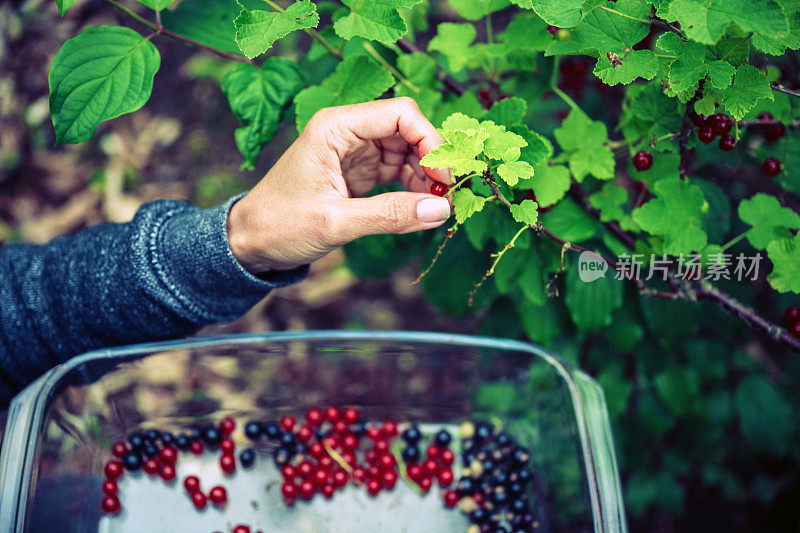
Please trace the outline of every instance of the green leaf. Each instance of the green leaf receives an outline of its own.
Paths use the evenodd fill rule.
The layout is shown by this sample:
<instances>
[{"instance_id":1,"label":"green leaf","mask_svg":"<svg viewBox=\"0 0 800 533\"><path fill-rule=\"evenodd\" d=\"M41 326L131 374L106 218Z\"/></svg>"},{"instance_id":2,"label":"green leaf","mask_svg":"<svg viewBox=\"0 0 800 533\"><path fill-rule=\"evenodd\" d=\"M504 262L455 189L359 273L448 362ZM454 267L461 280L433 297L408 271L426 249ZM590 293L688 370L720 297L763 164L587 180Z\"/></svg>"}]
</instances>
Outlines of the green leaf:
<instances>
[{"instance_id":1,"label":"green leaf","mask_svg":"<svg viewBox=\"0 0 800 533\"><path fill-rule=\"evenodd\" d=\"M503 163L498 166L497 172L501 179L511 186L516 185L521 180L527 179L532 177L534 173L534 170L532 166L526 162L522 161L514 161L507 163Z\"/></svg>"},{"instance_id":2,"label":"green leaf","mask_svg":"<svg viewBox=\"0 0 800 533\"><path fill-rule=\"evenodd\" d=\"M57 144L78 143L91 138L100 122L140 109L150 97L154 76L160 67L160 56L154 45L132 29L118 26L98 26L87 28L75 37L66 41L54 58L49 72L50 108Z\"/></svg>"},{"instance_id":3,"label":"green leaf","mask_svg":"<svg viewBox=\"0 0 800 533\"><path fill-rule=\"evenodd\" d=\"M437 25L437 33L429 43L427 48L428 52L438 51L447 57L449 68L452 72L458 72L467 66L471 59L471 54L467 53L477 36L477 32L475 28L472 24L460 23L452 23L447 22Z\"/></svg>"},{"instance_id":4,"label":"green leaf","mask_svg":"<svg viewBox=\"0 0 800 533\"><path fill-rule=\"evenodd\" d=\"M702 228L701 218L707 205L700 188L696 185L673 178L658 181L655 185L655 198L633 211L633 219L645 232L665 238L664 249L666 253L674 255L702 250L707 245L707 237Z\"/></svg>"},{"instance_id":5,"label":"green leaf","mask_svg":"<svg viewBox=\"0 0 800 533\"><path fill-rule=\"evenodd\" d=\"M311 0L300 0L289 6L283 13L261 10L248 10L240 3L242 10L234 22L236 33L235 39L240 49L246 57L252 59L265 52L272 46L275 41L296 30L316 27L319 22L319 16L315 6Z\"/></svg>"},{"instance_id":6,"label":"green leaf","mask_svg":"<svg viewBox=\"0 0 800 533\"><path fill-rule=\"evenodd\" d=\"M653 52L649 50L635 50L627 53L619 55L619 64L612 63L608 55L602 55L599 59L594 69L594 74L604 82L609 85L628 84L640 77L649 80L653 79L656 75L658 71L658 62L657 58Z\"/></svg>"},{"instance_id":7,"label":"green leaf","mask_svg":"<svg viewBox=\"0 0 800 533\"><path fill-rule=\"evenodd\" d=\"M236 30L233 22L241 11L241 6L232 0L182 0L174 10L166 10L161 13L162 24L168 29L180 35L214 48L227 52L242 55L235 39ZM249 8L255 8L265 5L258 0L243 0L242 4Z\"/></svg>"},{"instance_id":8,"label":"green leaf","mask_svg":"<svg viewBox=\"0 0 800 533\"><path fill-rule=\"evenodd\" d=\"M468 20L479 20L490 14L509 6L509 0L448 0L448 2L456 11L462 17Z\"/></svg>"},{"instance_id":9,"label":"green leaf","mask_svg":"<svg viewBox=\"0 0 800 533\"><path fill-rule=\"evenodd\" d=\"M524 181L520 183L520 188L526 187L533 190L538 204L542 207L546 207L555 204L561 200L569 189L571 184L571 176L569 171L564 165L553 165L541 164L535 168L533 178Z\"/></svg>"},{"instance_id":10,"label":"green leaf","mask_svg":"<svg viewBox=\"0 0 800 533\"><path fill-rule=\"evenodd\" d=\"M527 144L521 150L519 159L528 163L534 167L549 160L553 157L554 151L552 144L547 138L539 134L530 130L527 126L521 125L513 125L508 128L509 130L523 138Z\"/></svg>"},{"instance_id":11,"label":"green leaf","mask_svg":"<svg viewBox=\"0 0 800 533\"><path fill-rule=\"evenodd\" d=\"M700 401L700 378L698 372L691 368L683 368L673 365L655 377L654 382L655 388L665 405L674 413L678 415L685 415L691 412L696 402Z\"/></svg>"},{"instance_id":12,"label":"green leaf","mask_svg":"<svg viewBox=\"0 0 800 533\"><path fill-rule=\"evenodd\" d=\"M613 179L615 163L612 151L604 145L608 138L606 126L602 122L593 121L580 110L574 109L554 132L556 140L565 152L570 152L569 159L570 170L578 182L582 182L585 177L590 174L602 180Z\"/></svg>"},{"instance_id":13,"label":"green leaf","mask_svg":"<svg viewBox=\"0 0 800 533\"><path fill-rule=\"evenodd\" d=\"M602 386L608 409L609 415L612 420L616 419L626 411L628 399L633 390L633 386L623 374L623 364L617 360L608 364L597 377L597 381Z\"/></svg>"},{"instance_id":14,"label":"green leaf","mask_svg":"<svg viewBox=\"0 0 800 533\"><path fill-rule=\"evenodd\" d=\"M418 92L411 89L405 85L398 82L394 89L395 96L407 96L413 98L417 103L425 116L431 117L442 100L442 94L438 87L438 81L436 73L437 66L435 60L425 53L401 54L397 60L397 66L410 82L420 89Z\"/></svg>"},{"instance_id":15,"label":"green leaf","mask_svg":"<svg viewBox=\"0 0 800 533\"><path fill-rule=\"evenodd\" d=\"M762 376L749 376L744 379L736 389L735 400L742 433L751 445L758 450L782 456L787 450L793 435L795 426L792 419L792 408L780 394L774 385Z\"/></svg>"},{"instance_id":16,"label":"green leaf","mask_svg":"<svg viewBox=\"0 0 800 533\"><path fill-rule=\"evenodd\" d=\"M165 8L175 0L136 0L138 1L151 9L155 11L160 11Z\"/></svg>"},{"instance_id":17,"label":"green leaf","mask_svg":"<svg viewBox=\"0 0 800 533\"><path fill-rule=\"evenodd\" d=\"M467 189L462 188L455 191L453 195L453 203L455 216L457 223L462 223L473 214L482 210L487 200L485 197L477 196Z\"/></svg>"},{"instance_id":18,"label":"green leaf","mask_svg":"<svg viewBox=\"0 0 800 533\"><path fill-rule=\"evenodd\" d=\"M485 142L484 151L485 155L492 159L508 162L517 161L521 154L520 150L528 144L524 138L508 130L503 126L499 126L489 121L486 121L481 123L488 133L488 137Z\"/></svg>"},{"instance_id":19,"label":"green leaf","mask_svg":"<svg viewBox=\"0 0 800 533\"><path fill-rule=\"evenodd\" d=\"M780 6L772 0L682 0L673 0L669 5L669 20L677 20L690 39L708 45L715 44L725 32L728 26L733 23L737 25L745 32L754 32L761 35L772 36L785 33L788 29L786 18Z\"/></svg>"},{"instance_id":20,"label":"green leaf","mask_svg":"<svg viewBox=\"0 0 800 533\"><path fill-rule=\"evenodd\" d=\"M488 168L486 162L474 159L483 152L485 141L489 134L484 130L468 132L456 130L448 133L446 142L434 149L420 161L421 165L430 168L451 168L454 175L459 176L475 173L482 173Z\"/></svg>"},{"instance_id":21,"label":"green leaf","mask_svg":"<svg viewBox=\"0 0 800 533\"><path fill-rule=\"evenodd\" d=\"M294 99L295 104L297 128L301 132L306 124L317 111L325 107L336 106L359 103L373 100L379 97L394 84L394 77L388 72L366 56L351 56L338 64L334 73L324 80L321 85L307 88L300 92Z\"/></svg>"},{"instance_id":22,"label":"green leaf","mask_svg":"<svg viewBox=\"0 0 800 533\"><path fill-rule=\"evenodd\" d=\"M56 3L59 10L61 16L63 17L67 10L79 0L56 0Z\"/></svg>"},{"instance_id":23,"label":"green leaf","mask_svg":"<svg viewBox=\"0 0 800 533\"><path fill-rule=\"evenodd\" d=\"M500 125L507 126L515 125L521 123L527 111L527 103L524 99L517 97L511 97L499 101L494 104L484 118Z\"/></svg>"},{"instance_id":24,"label":"green leaf","mask_svg":"<svg viewBox=\"0 0 800 533\"><path fill-rule=\"evenodd\" d=\"M730 114L737 120L741 120L747 112L761 100L773 100L773 96L769 81L764 73L752 65L743 65L737 69L734 78L733 84L724 91L722 103Z\"/></svg>"},{"instance_id":25,"label":"green leaf","mask_svg":"<svg viewBox=\"0 0 800 533\"><path fill-rule=\"evenodd\" d=\"M510 211L514 219L518 222L529 225L533 225L537 223L538 219L538 206L536 202L527 199L518 204L514 204L510 207Z\"/></svg>"},{"instance_id":26,"label":"green leaf","mask_svg":"<svg viewBox=\"0 0 800 533\"><path fill-rule=\"evenodd\" d=\"M600 219L602 222L619 221L624 228L628 228L633 223L632 218L623 208L628 202L628 192L622 188L606 182L601 190L589 196L589 200L592 206L600 210Z\"/></svg>"},{"instance_id":27,"label":"green leaf","mask_svg":"<svg viewBox=\"0 0 800 533\"><path fill-rule=\"evenodd\" d=\"M546 347L551 344L560 330L559 313L553 302L549 300L545 301L543 305L537 305L531 301L525 298L518 298L515 302L520 321L526 334L527 334L531 341L536 342Z\"/></svg>"},{"instance_id":28,"label":"green leaf","mask_svg":"<svg viewBox=\"0 0 800 533\"><path fill-rule=\"evenodd\" d=\"M442 124L442 129L445 130L445 136L447 136L447 132L451 130L460 130L464 131L473 130L477 130L482 126L479 120L475 118L459 112L456 112L445 119Z\"/></svg>"},{"instance_id":29,"label":"green leaf","mask_svg":"<svg viewBox=\"0 0 800 533\"><path fill-rule=\"evenodd\" d=\"M237 146L245 157L241 170L254 170L261 148L272 139L279 125L282 113L288 106L297 92L303 87L303 77L293 62L279 57L269 57L260 68L249 64L238 64L229 71L222 82L222 90L228 99L233 112L243 126L236 131Z\"/></svg>"},{"instance_id":30,"label":"green leaf","mask_svg":"<svg viewBox=\"0 0 800 533\"><path fill-rule=\"evenodd\" d=\"M746 234L751 244L757 249L765 249L770 242L779 239L790 238L792 234L791 230L800 229L800 216L790 209L782 207L775 196L759 193L751 198L744 200L739 204L738 212L740 219L753 227Z\"/></svg>"},{"instance_id":31,"label":"green leaf","mask_svg":"<svg viewBox=\"0 0 800 533\"><path fill-rule=\"evenodd\" d=\"M562 28L570 28L577 25L580 22L583 15L582 8L585 0L511 0L517 5L527 9L531 9L549 24Z\"/></svg>"},{"instance_id":32,"label":"green leaf","mask_svg":"<svg viewBox=\"0 0 800 533\"><path fill-rule=\"evenodd\" d=\"M589 53L605 55L608 51L618 54L623 53L631 49L649 33L650 25L633 19L645 19L649 16L650 8L649 4L643 0L620 0L616 2L606 1L600 4L613 12L596 8L587 14L580 23L571 32L570 38L566 40L554 40L548 49L546 55L555 55ZM558 24L553 24L560 27L565 27Z\"/></svg>"},{"instance_id":33,"label":"green leaf","mask_svg":"<svg viewBox=\"0 0 800 533\"><path fill-rule=\"evenodd\" d=\"M555 234L564 239L571 242L581 242L592 238L596 233L598 229L598 223L592 218L579 206L572 199L566 198L555 205L550 211L542 214L541 219L544 226Z\"/></svg>"},{"instance_id":34,"label":"green leaf","mask_svg":"<svg viewBox=\"0 0 800 533\"><path fill-rule=\"evenodd\" d=\"M581 280L579 263L568 269L567 273L565 302L574 323L583 332L596 332L610 325L613 311L622 305L622 285L620 281L614 279L613 271L607 270L603 276L589 282Z\"/></svg>"},{"instance_id":35,"label":"green leaf","mask_svg":"<svg viewBox=\"0 0 800 533\"><path fill-rule=\"evenodd\" d=\"M350 13L334 22L334 28L337 34L341 37L348 40L358 36L373 40L384 42L394 42L403 36L408 30L405 22L397 9L410 8L422 0L341 0L350 9Z\"/></svg>"},{"instance_id":36,"label":"green leaf","mask_svg":"<svg viewBox=\"0 0 800 533\"><path fill-rule=\"evenodd\" d=\"M767 246L767 253L770 260L773 264L773 269L771 274L767 278L771 286L778 292L792 292L796 294L800 294L800 256L800 233L791 239L785 239L773 241Z\"/></svg>"},{"instance_id":37,"label":"green leaf","mask_svg":"<svg viewBox=\"0 0 800 533\"><path fill-rule=\"evenodd\" d=\"M479 386L476 392L475 399L475 403L478 408L490 410L499 413L508 413L518 406L521 400L516 387L512 383L498 382L496 383L487 383Z\"/></svg>"}]
</instances>

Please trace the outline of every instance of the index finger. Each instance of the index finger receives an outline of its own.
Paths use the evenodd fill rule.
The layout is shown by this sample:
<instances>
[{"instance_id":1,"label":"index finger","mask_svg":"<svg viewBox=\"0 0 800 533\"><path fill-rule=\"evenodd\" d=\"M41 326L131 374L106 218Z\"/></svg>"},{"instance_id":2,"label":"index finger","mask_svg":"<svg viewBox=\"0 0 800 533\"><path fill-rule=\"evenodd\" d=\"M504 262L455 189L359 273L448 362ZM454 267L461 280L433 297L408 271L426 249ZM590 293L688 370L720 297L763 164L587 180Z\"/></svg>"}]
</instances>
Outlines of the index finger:
<instances>
[{"instance_id":1,"label":"index finger","mask_svg":"<svg viewBox=\"0 0 800 533\"><path fill-rule=\"evenodd\" d=\"M388 138L398 133L409 144L416 147L420 159L444 142L442 137L428 119L423 115L415 101L409 97L399 97L334 108L339 111L332 119L361 139L375 140ZM424 172L432 179L449 184L454 182L450 170L423 167Z\"/></svg>"}]
</instances>

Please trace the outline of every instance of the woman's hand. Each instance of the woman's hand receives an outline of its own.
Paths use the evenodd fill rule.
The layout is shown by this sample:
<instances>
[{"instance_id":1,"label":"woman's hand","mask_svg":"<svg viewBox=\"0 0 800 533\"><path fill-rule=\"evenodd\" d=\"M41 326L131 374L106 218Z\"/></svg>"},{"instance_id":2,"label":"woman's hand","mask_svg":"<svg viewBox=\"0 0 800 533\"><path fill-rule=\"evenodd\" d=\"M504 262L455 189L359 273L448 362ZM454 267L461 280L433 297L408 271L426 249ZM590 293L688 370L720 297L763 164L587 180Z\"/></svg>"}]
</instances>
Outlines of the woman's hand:
<instances>
[{"instance_id":1,"label":"woman's hand","mask_svg":"<svg viewBox=\"0 0 800 533\"><path fill-rule=\"evenodd\" d=\"M450 215L450 202L428 192L432 179L451 185L452 179L449 170L422 168L418 161L442 142L441 137L411 98L396 98L359 104L323 109L314 115L302 133L256 186L232 207L228 220L228 237L233 254L247 270L253 273L289 269L312 262L340 246L361 236L382 233L405 233L439 227ZM407 190L362 198L376 185L397 181Z\"/></svg>"}]
</instances>

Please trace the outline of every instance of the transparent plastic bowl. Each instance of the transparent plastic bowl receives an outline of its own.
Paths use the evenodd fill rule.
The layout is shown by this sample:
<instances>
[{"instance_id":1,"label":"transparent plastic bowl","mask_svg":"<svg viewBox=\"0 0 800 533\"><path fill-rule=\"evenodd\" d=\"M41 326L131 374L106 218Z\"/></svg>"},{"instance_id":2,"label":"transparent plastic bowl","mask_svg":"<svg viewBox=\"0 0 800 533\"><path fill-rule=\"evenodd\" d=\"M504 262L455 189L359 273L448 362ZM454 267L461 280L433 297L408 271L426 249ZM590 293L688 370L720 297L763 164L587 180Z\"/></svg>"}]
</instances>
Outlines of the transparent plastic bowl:
<instances>
[{"instance_id":1,"label":"transparent plastic bowl","mask_svg":"<svg viewBox=\"0 0 800 533\"><path fill-rule=\"evenodd\" d=\"M0 531L94 532L99 531L136 531L136 512L143 524L156 515L160 531L195 531L198 522L209 531L228 531L234 518L215 511L199 514L189 505L176 505L167 493L137 494L137 502L145 508L119 517L104 517L99 506L104 463L110 458L109 445L135 430L153 427L176 430L196 423L216 421L228 414L238 421L271 419L287 412L299 417L309 406L356 405L365 419L381 420L387 417L441 426L471 420L493 420L532 451L532 503L540 531L623 532L627 530L615 455L605 400L600 385L573 365L535 346L516 341L438 333L321 331L236 335L147 344L95 351L75 358L51 370L22 392L11 404L0 456ZM261 504L246 510L254 531L363 531L366 527L344 519L326 523L326 503L299 504L288 510L270 484L241 478L236 483L247 485ZM362 499L334 507L339 516L371 504L369 528L378 531L463 531L460 526L436 524L442 508L440 499L435 507L401 492L390 506ZM120 484L122 505L126 509L126 497ZM413 527L403 518L413 516ZM447 511L452 518L461 513Z\"/></svg>"}]
</instances>

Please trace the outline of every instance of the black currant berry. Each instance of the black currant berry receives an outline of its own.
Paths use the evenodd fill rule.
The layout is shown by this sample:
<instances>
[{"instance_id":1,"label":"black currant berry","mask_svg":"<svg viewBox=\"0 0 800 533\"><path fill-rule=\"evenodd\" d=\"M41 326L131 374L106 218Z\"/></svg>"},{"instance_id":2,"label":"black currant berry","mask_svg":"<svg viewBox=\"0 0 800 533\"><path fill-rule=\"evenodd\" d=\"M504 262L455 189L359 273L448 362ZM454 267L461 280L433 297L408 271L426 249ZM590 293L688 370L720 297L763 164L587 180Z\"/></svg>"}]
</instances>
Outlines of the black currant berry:
<instances>
[{"instance_id":1,"label":"black currant berry","mask_svg":"<svg viewBox=\"0 0 800 533\"><path fill-rule=\"evenodd\" d=\"M764 174L770 177L774 177L781 173L782 169L782 164L777 158L771 157L765 160L762 166L762 170Z\"/></svg>"},{"instance_id":2,"label":"black currant berry","mask_svg":"<svg viewBox=\"0 0 800 533\"><path fill-rule=\"evenodd\" d=\"M212 426L211 426L204 429L202 433L202 439L206 444L211 446L216 445L220 442L221 435L218 429Z\"/></svg>"},{"instance_id":3,"label":"black currant berry","mask_svg":"<svg viewBox=\"0 0 800 533\"><path fill-rule=\"evenodd\" d=\"M493 434L493 427L490 423L484 422L477 422L475 425L475 439L479 441L485 441L491 438Z\"/></svg>"},{"instance_id":4,"label":"black currant berry","mask_svg":"<svg viewBox=\"0 0 800 533\"><path fill-rule=\"evenodd\" d=\"M161 432L155 429L148 429L145 434L145 438L148 439L153 442L158 440L161 436Z\"/></svg>"},{"instance_id":5,"label":"black currant berry","mask_svg":"<svg viewBox=\"0 0 800 533\"><path fill-rule=\"evenodd\" d=\"M132 448L133 449L140 449L143 447L145 438L143 434L139 432L133 432L128 437L128 441Z\"/></svg>"},{"instance_id":6,"label":"black currant berry","mask_svg":"<svg viewBox=\"0 0 800 533\"><path fill-rule=\"evenodd\" d=\"M401 436L404 441L409 444L415 444L419 442L422 437L421 433L419 429L416 425L412 425L412 426L404 431Z\"/></svg>"},{"instance_id":7,"label":"black currant berry","mask_svg":"<svg viewBox=\"0 0 800 533\"><path fill-rule=\"evenodd\" d=\"M414 445L410 445L405 447L402 451L402 458L405 463L415 463L419 461L421 456L420 451L418 447Z\"/></svg>"},{"instance_id":8,"label":"black currant berry","mask_svg":"<svg viewBox=\"0 0 800 533\"><path fill-rule=\"evenodd\" d=\"M452 439L451 434L446 430L442 429L435 435L434 440L437 446L439 446L443 448L448 447Z\"/></svg>"},{"instance_id":9,"label":"black currant berry","mask_svg":"<svg viewBox=\"0 0 800 533\"><path fill-rule=\"evenodd\" d=\"M735 148L736 144L736 140L733 136L729 135L721 135L719 142L719 148L724 151L727 152L731 151Z\"/></svg>"},{"instance_id":10,"label":"black currant berry","mask_svg":"<svg viewBox=\"0 0 800 533\"><path fill-rule=\"evenodd\" d=\"M633 156L632 161L634 167L639 171L645 171L652 167L653 160L652 155L645 151L639 151Z\"/></svg>"},{"instance_id":11,"label":"black currant berry","mask_svg":"<svg viewBox=\"0 0 800 533\"><path fill-rule=\"evenodd\" d=\"M277 421L270 421L265 424L264 429L264 434L271 440L276 440L280 438L283 433Z\"/></svg>"},{"instance_id":12,"label":"black currant berry","mask_svg":"<svg viewBox=\"0 0 800 533\"><path fill-rule=\"evenodd\" d=\"M253 449L246 449L239 453L239 461L243 468L249 468L253 466L256 457L255 453Z\"/></svg>"},{"instance_id":13,"label":"black currant berry","mask_svg":"<svg viewBox=\"0 0 800 533\"><path fill-rule=\"evenodd\" d=\"M140 454L134 451L130 451L122 458L122 462L125 469L132 471L139 469L142 465L142 458Z\"/></svg>"},{"instance_id":14,"label":"black currant berry","mask_svg":"<svg viewBox=\"0 0 800 533\"><path fill-rule=\"evenodd\" d=\"M264 428L263 428L261 423L257 421L251 421L245 424L244 430L245 436L249 439L253 441L259 440L263 433Z\"/></svg>"}]
</instances>

